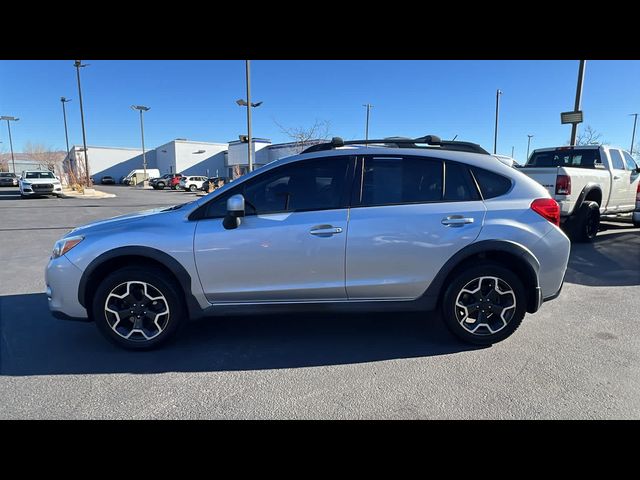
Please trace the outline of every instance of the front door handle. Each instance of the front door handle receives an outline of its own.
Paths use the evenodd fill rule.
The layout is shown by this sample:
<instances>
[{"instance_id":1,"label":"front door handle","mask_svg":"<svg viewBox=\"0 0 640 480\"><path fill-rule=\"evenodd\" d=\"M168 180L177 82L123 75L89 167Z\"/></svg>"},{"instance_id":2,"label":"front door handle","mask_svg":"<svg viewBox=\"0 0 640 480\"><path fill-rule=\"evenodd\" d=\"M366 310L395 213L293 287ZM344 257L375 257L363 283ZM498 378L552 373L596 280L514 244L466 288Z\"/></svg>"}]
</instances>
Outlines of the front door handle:
<instances>
[{"instance_id":1,"label":"front door handle","mask_svg":"<svg viewBox=\"0 0 640 480\"><path fill-rule=\"evenodd\" d=\"M613 178L614 180L618 180L622 177L618 176L614 176Z\"/></svg>"},{"instance_id":2,"label":"front door handle","mask_svg":"<svg viewBox=\"0 0 640 480\"><path fill-rule=\"evenodd\" d=\"M320 236L330 236L336 234L342 233L343 229L340 227L335 227L331 225L319 225L312 228L309 232L311 235Z\"/></svg>"},{"instance_id":3,"label":"front door handle","mask_svg":"<svg viewBox=\"0 0 640 480\"><path fill-rule=\"evenodd\" d=\"M466 217L459 215L454 215L443 218L441 222L444 226L461 227L465 225L465 224L469 224L474 223L474 218Z\"/></svg>"}]
</instances>

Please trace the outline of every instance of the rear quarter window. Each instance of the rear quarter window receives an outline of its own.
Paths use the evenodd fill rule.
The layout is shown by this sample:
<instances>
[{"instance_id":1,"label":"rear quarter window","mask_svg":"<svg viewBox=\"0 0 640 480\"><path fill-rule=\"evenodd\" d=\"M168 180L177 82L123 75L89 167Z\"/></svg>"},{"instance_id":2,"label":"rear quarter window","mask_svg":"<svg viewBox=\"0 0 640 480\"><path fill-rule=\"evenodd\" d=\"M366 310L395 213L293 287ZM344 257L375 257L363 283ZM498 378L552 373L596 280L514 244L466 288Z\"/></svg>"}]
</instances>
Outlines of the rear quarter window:
<instances>
[{"instance_id":1,"label":"rear quarter window","mask_svg":"<svg viewBox=\"0 0 640 480\"><path fill-rule=\"evenodd\" d=\"M511 189L512 183L511 179L508 178L490 171L475 167L472 167L472 171L484 199L494 198L506 194Z\"/></svg>"}]
</instances>

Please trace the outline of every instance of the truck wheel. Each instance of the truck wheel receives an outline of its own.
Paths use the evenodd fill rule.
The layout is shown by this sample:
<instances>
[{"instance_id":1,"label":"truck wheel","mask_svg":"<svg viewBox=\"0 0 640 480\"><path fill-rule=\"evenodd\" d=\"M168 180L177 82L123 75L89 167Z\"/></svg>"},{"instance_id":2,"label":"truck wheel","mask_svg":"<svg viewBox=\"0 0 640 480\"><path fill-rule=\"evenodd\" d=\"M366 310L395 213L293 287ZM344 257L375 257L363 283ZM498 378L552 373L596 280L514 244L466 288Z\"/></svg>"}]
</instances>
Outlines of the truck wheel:
<instances>
[{"instance_id":1,"label":"truck wheel","mask_svg":"<svg viewBox=\"0 0 640 480\"><path fill-rule=\"evenodd\" d=\"M574 220L573 227L571 234L572 240L579 243L592 242L595 238L598 232L600 224L600 215L599 206L596 202L590 201L586 201L581 206Z\"/></svg>"}]
</instances>

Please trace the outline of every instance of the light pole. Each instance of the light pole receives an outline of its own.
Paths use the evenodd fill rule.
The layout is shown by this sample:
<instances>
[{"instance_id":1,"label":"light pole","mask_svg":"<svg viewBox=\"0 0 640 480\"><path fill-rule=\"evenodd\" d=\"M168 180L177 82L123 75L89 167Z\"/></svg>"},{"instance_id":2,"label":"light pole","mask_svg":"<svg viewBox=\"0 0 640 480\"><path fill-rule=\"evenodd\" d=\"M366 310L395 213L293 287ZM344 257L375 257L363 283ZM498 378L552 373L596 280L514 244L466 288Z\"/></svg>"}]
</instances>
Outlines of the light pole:
<instances>
[{"instance_id":1,"label":"light pole","mask_svg":"<svg viewBox=\"0 0 640 480\"><path fill-rule=\"evenodd\" d=\"M246 69L246 80L247 100L240 99L235 102L240 106L247 106L247 125L248 133L247 137L248 145L248 167L249 173L253 171L253 166L252 149L251 151L252 143L251 118L251 107L256 107L260 106L264 102L251 103L250 90L250 61L246 59L245 63Z\"/></svg>"},{"instance_id":2,"label":"light pole","mask_svg":"<svg viewBox=\"0 0 640 480\"><path fill-rule=\"evenodd\" d=\"M495 120L494 141L494 146L493 153L496 154L497 152L497 146L498 130L499 108L499 104L500 96L503 92L502 91L498 89L496 92L496 103Z\"/></svg>"},{"instance_id":3,"label":"light pole","mask_svg":"<svg viewBox=\"0 0 640 480\"><path fill-rule=\"evenodd\" d=\"M530 146L531 138L535 136L533 135L529 135L528 133L528 141L527 152L526 161L528 161L529 155Z\"/></svg>"},{"instance_id":4,"label":"light pole","mask_svg":"<svg viewBox=\"0 0 640 480\"><path fill-rule=\"evenodd\" d=\"M369 127L370 109L374 106L368 103L367 104L363 104L364 108L365 106L367 110L366 117L366 123L365 136L365 140L368 141L369 131Z\"/></svg>"},{"instance_id":5,"label":"light pole","mask_svg":"<svg viewBox=\"0 0 640 480\"><path fill-rule=\"evenodd\" d=\"M143 188L148 187L147 168L146 155L144 141L144 134L143 113L150 110L150 108L142 105L132 105L131 108L140 112L141 137L142 142L143 162L143 177L144 175L143 184Z\"/></svg>"},{"instance_id":6,"label":"light pole","mask_svg":"<svg viewBox=\"0 0 640 480\"><path fill-rule=\"evenodd\" d=\"M71 167L70 162L70 153L68 137L68 133L66 113L65 103L67 103L71 101L71 99L68 99L63 96L60 99L62 105L64 125L65 131L65 135L67 154L67 163L69 171Z\"/></svg>"},{"instance_id":7,"label":"light pole","mask_svg":"<svg viewBox=\"0 0 640 480\"><path fill-rule=\"evenodd\" d=\"M586 60L580 60L578 76L577 85L576 96L574 108L574 112L580 111L581 107L581 101L583 86L584 76L585 70ZM577 132L577 123L572 123L572 128L570 144L571 146L575 146L576 142Z\"/></svg>"},{"instance_id":8,"label":"light pole","mask_svg":"<svg viewBox=\"0 0 640 480\"><path fill-rule=\"evenodd\" d=\"M636 125L637 121L638 113L632 113L634 114L630 114L630 116L634 116L634 123L632 137L630 152L630 154L633 154L634 143L635 139Z\"/></svg>"},{"instance_id":9,"label":"light pole","mask_svg":"<svg viewBox=\"0 0 640 480\"><path fill-rule=\"evenodd\" d=\"M81 60L75 60L74 65L77 71L77 81L78 85L79 101L81 117L81 123L83 140L84 156L86 176L86 185L91 187L90 173L89 169L88 154L86 139L84 120L83 103L81 88L80 73L80 69L89 65L87 64L82 64Z\"/></svg>"},{"instance_id":10,"label":"light pole","mask_svg":"<svg viewBox=\"0 0 640 480\"><path fill-rule=\"evenodd\" d=\"M15 161L13 148L12 143L12 139L10 126L10 122L13 121L17 121L20 119L19 118L11 116L2 116L1 115L0 120L6 120L7 122L8 131L10 144L10 148L13 168L13 173L15 174L16 173L15 166Z\"/></svg>"},{"instance_id":11,"label":"light pole","mask_svg":"<svg viewBox=\"0 0 640 480\"><path fill-rule=\"evenodd\" d=\"M514 148L516 147L512 146L511 157L512 158L514 158Z\"/></svg>"}]
</instances>

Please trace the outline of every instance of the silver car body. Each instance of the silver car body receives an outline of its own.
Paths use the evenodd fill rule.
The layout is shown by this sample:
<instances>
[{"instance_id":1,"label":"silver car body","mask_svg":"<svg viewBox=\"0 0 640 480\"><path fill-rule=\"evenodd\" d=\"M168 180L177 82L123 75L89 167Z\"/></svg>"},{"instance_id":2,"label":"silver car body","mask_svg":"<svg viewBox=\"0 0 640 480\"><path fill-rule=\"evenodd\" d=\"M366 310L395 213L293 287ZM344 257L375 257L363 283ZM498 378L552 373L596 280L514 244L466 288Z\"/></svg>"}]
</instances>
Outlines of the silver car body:
<instances>
[{"instance_id":1,"label":"silver car body","mask_svg":"<svg viewBox=\"0 0 640 480\"><path fill-rule=\"evenodd\" d=\"M446 263L467 247L498 242L516 246L522 254L532 258L538 273L540 303L557 295L562 285L570 253L570 241L560 229L530 208L533 198L551 198L546 189L517 170L487 155L431 149L345 147L299 155L278 160L178 209L156 209L89 224L69 232L66 237L82 235L84 240L63 256L51 259L45 271L50 309L63 317L88 318L87 310L81 303L84 273L100 258L110 258L125 250L130 254L141 249L161 252L187 273L180 280L186 293L191 296L190 316L200 316L196 310L214 312L226 306L311 303L408 302L421 298ZM464 163L491 171L512 179L512 187L506 194L492 199L466 202L429 203L285 213L244 217L239 228L226 230L219 219L189 220L190 214L206 203L242 183L284 165L304 159L347 155L421 155ZM448 218L457 215L471 220L459 229L442 224ZM312 233L320 227L331 227L334 233L318 235Z\"/></svg>"}]
</instances>

